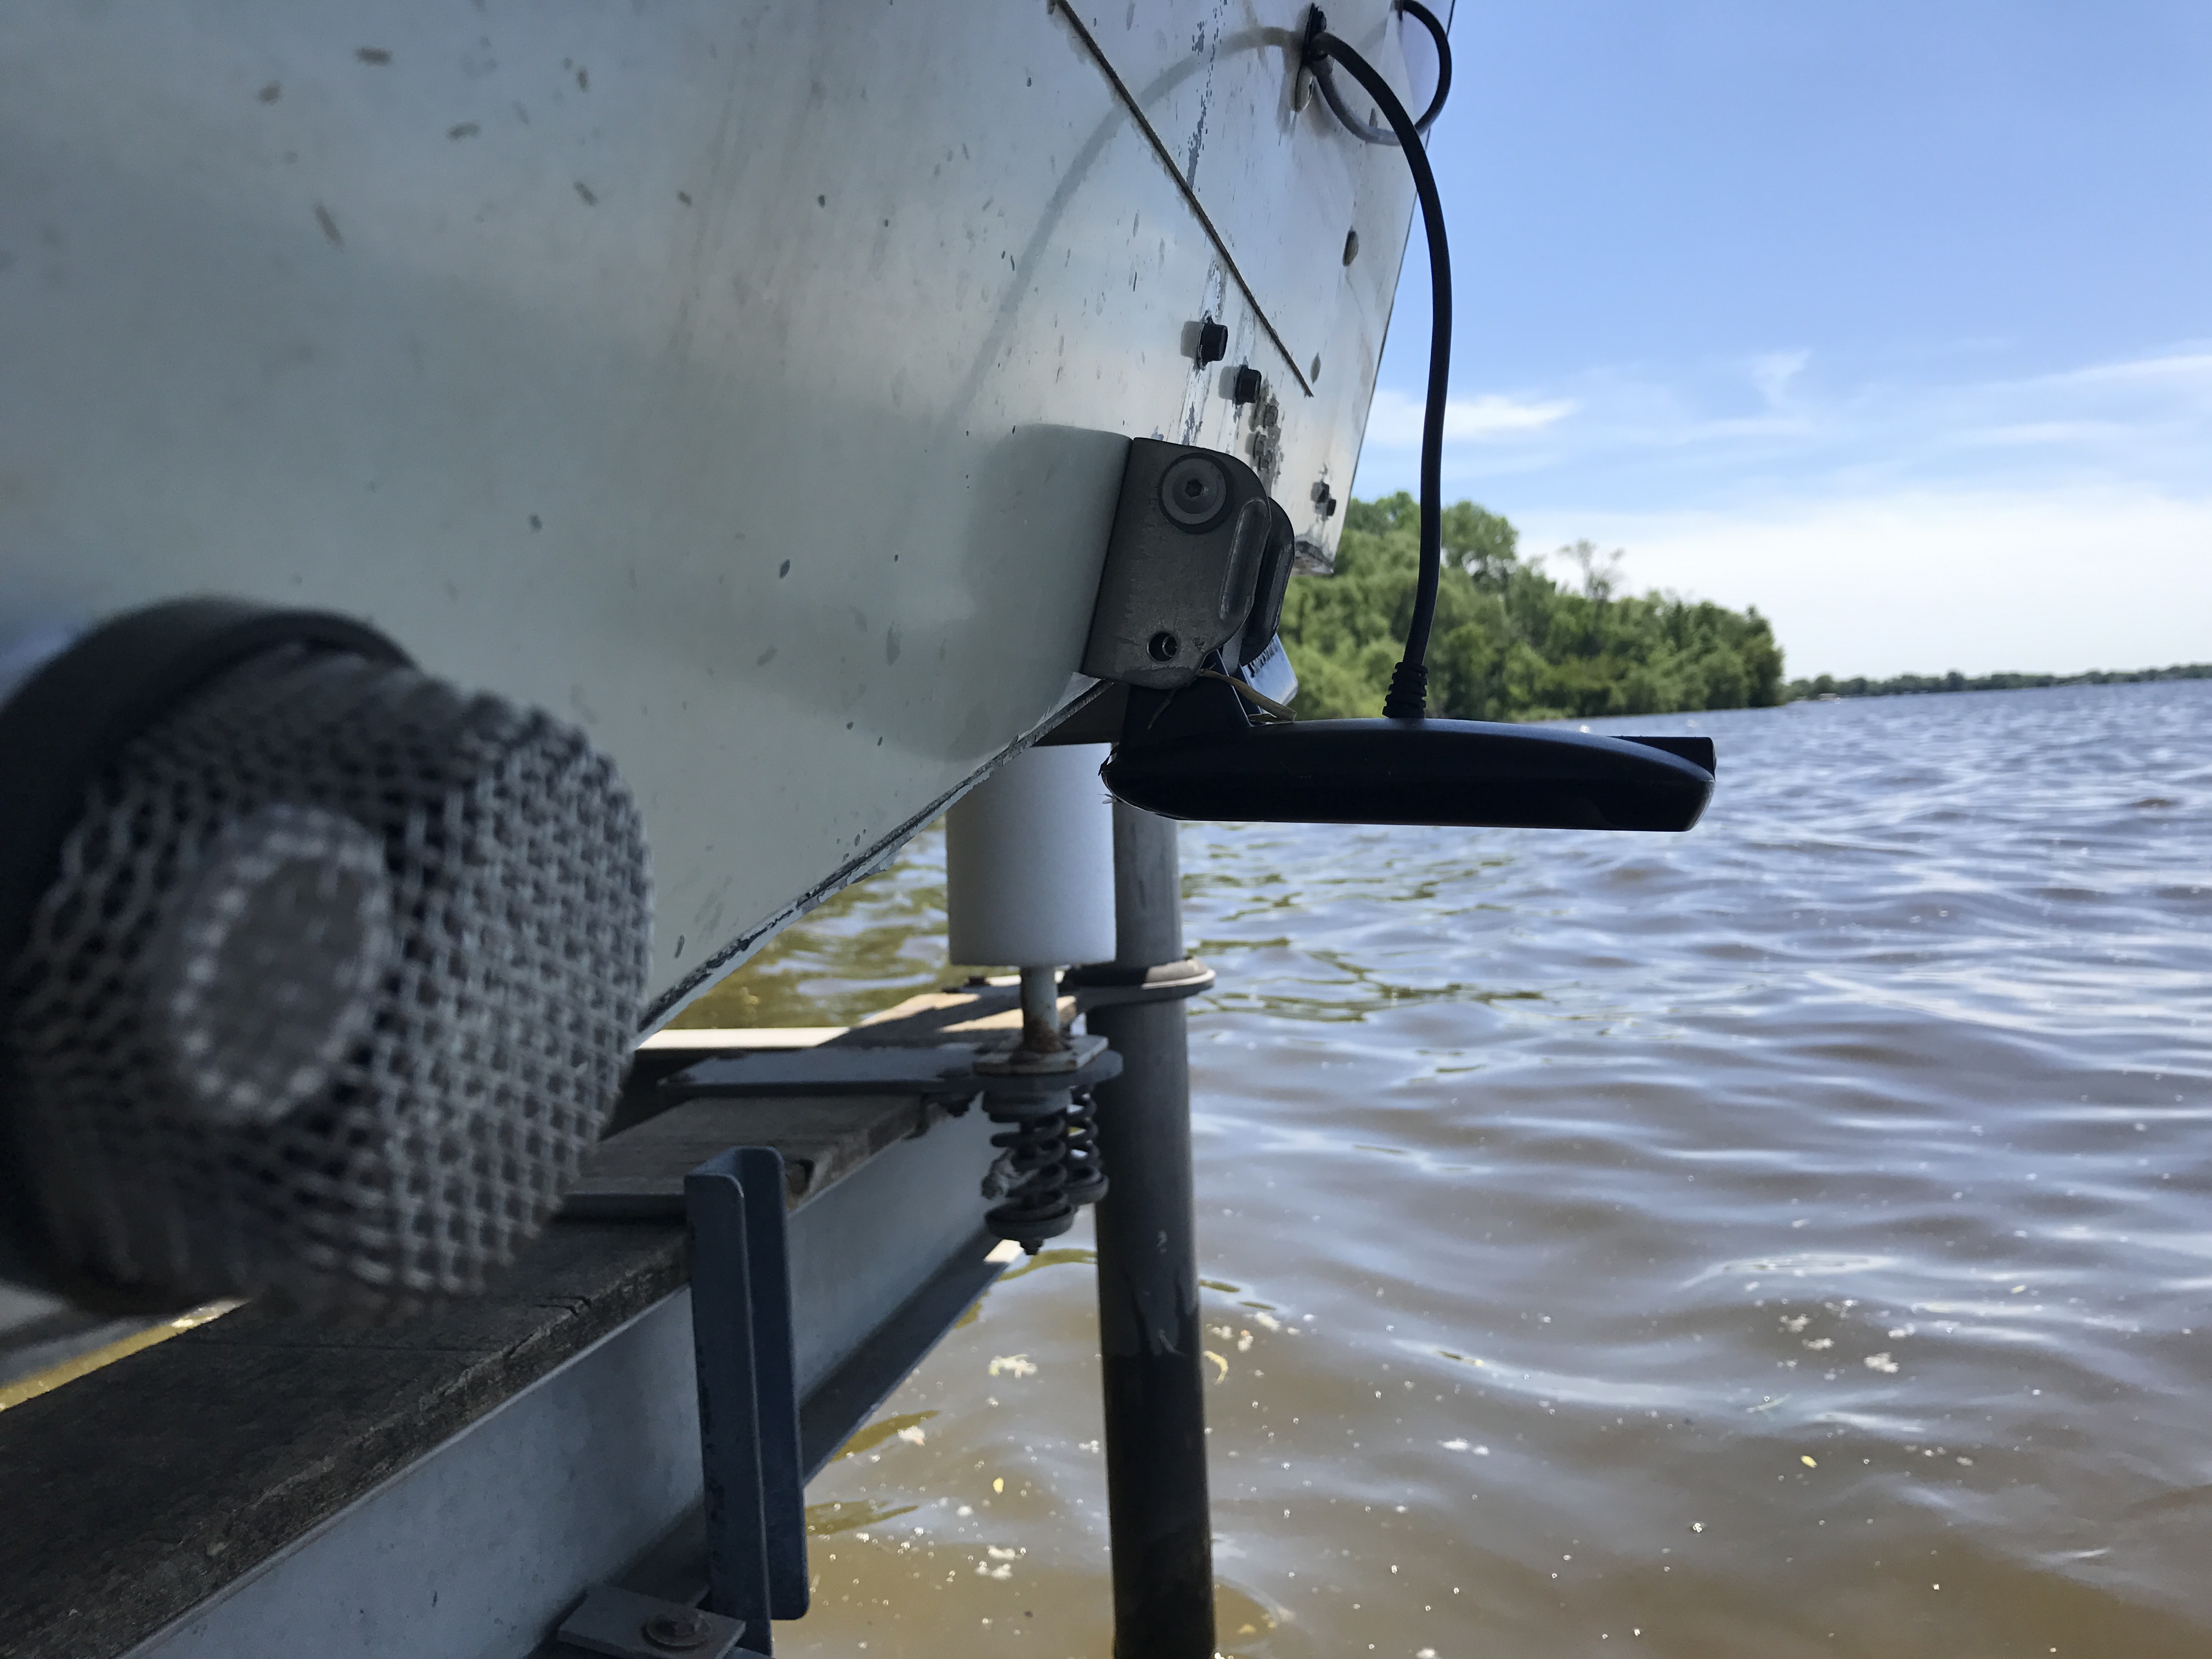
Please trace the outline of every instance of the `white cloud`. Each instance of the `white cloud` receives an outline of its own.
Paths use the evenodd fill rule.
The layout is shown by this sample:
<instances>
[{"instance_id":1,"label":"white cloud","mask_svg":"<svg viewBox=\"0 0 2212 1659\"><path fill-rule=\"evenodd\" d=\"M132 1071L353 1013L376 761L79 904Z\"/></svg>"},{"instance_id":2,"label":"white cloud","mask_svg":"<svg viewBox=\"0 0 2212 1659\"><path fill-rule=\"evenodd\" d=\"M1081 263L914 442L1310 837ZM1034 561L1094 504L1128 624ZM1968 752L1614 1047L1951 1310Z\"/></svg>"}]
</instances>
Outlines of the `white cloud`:
<instances>
[{"instance_id":1,"label":"white cloud","mask_svg":"<svg viewBox=\"0 0 2212 1659\"><path fill-rule=\"evenodd\" d=\"M2155 357L2133 359L2041 377L2041 383L2052 386L2079 385L2179 385L2202 396L2212 393L2212 353L2185 349Z\"/></svg>"},{"instance_id":2,"label":"white cloud","mask_svg":"<svg viewBox=\"0 0 2212 1659\"><path fill-rule=\"evenodd\" d=\"M1551 509L1516 514L1526 549L1540 552L1582 537L1626 550L1626 580L1631 590L1666 587L1735 606L1755 605L1773 621L1793 676L1921 672L2127 669L2212 659L2212 497L2173 495L2147 487L2100 484L2024 490L1914 490L1865 496L1781 501L1723 511L1605 512Z\"/></svg>"},{"instance_id":3,"label":"white cloud","mask_svg":"<svg viewBox=\"0 0 2212 1659\"><path fill-rule=\"evenodd\" d=\"M1446 404L1445 431L1447 443L1479 443L1506 434L1541 431L1573 414L1577 405L1571 398L1526 402L1502 394L1484 394L1470 398L1450 398ZM1370 447L1419 450L1425 410L1422 402L1388 388L1378 390L1370 410L1365 442Z\"/></svg>"},{"instance_id":4,"label":"white cloud","mask_svg":"<svg viewBox=\"0 0 2212 1659\"><path fill-rule=\"evenodd\" d=\"M2212 354L2193 348L2035 375L1946 380L1869 380L1849 387L1826 382L1804 349L1663 368L1640 364L1594 368L1555 388L1453 399L1447 422L1446 477L1452 490L1480 495L1490 480L1546 475L1598 502L1617 506L1626 498L1669 507L1745 495L1830 494L1839 483L1858 489L2048 485L2061 475L2076 483L2130 479L2185 492L2195 489L2212 435ZM1421 422L1418 400L1393 388L1378 392L1357 487L1363 495L1411 486Z\"/></svg>"},{"instance_id":5,"label":"white cloud","mask_svg":"<svg viewBox=\"0 0 2212 1659\"><path fill-rule=\"evenodd\" d=\"M1446 450L1446 499L1471 496L1516 522L1531 552L1586 538L1626 550L1630 587L1667 586L1736 606L1755 603L1774 620L1793 674L2084 671L2212 659L2212 491L2203 465L2212 448L2212 353L2192 343L2129 359L2021 376L1876 380L1842 387L1804 350L1680 366L1596 369L1553 389L1468 399L1466 408L1493 411L1487 425L1455 430ZM1376 440L1363 456L1356 491L1370 496L1414 484L1413 453ZM1409 398L1384 392L1376 414L1418 438L1419 409Z\"/></svg>"}]
</instances>

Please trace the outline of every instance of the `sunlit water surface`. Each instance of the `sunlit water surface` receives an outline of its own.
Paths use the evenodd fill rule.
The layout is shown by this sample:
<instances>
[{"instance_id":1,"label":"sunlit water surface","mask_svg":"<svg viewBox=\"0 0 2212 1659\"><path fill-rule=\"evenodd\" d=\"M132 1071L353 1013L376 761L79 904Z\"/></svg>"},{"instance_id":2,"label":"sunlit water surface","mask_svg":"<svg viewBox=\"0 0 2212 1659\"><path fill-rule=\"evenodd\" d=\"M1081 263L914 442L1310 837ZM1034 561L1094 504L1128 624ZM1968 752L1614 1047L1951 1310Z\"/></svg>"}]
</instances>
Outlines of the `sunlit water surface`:
<instances>
[{"instance_id":1,"label":"sunlit water surface","mask_svg":"<svg viewBox=\"0 0 2212 1659\"><path fill-rule=\"evenodd\" d=\"M1222 1651L1234 1655L1740 1659L2212 1653L2212 682L1868 701L1599 726L1711 733L1720 743L1722 787L1703 825L1683 837L1212 825L1183 832L1189 938L1220 978L1192 1020ZM815 1612L778 1636L796 1654L1085 1656L1110 1650L1091 1277L1082 1233L1002 1283L813 1488ZM789 1024L852 1018L942 975L941 842L933 836L750 969L714 1016Z\"/></svg>"}]
</instances>

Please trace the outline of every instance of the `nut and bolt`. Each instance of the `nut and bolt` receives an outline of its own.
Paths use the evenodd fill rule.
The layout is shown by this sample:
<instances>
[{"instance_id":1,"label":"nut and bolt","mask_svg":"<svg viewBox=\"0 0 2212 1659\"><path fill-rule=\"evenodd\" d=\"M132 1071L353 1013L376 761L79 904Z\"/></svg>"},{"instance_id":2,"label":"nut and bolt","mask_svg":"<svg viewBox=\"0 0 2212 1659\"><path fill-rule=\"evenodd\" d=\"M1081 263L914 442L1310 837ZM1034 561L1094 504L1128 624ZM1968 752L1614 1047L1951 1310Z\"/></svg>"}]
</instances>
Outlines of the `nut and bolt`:
<instances>
[{"instance_id":1,"label":"nut and bolt","mask_svg":"<svg viewBox=\"0 0 2212 1659\"><path fill-rule=\"evenodd\" d=\"M1229 336L1227 326L1209 315L1202 318L1198 326L1195 360L1201 368L1220 361L1226 356Z\"/></svg>"},{"instance_id":2,"label":"nut and bolt","mask_svg":"<svg viewBox=\"0 0 2212 1659\"><path fill-rule=\"evenodd\" d=\"M704 1647L714 1636L713 1624L706 1613L696 1607L654 1613L642 1623L641 1633L648 1644L675 1653Z\"/></svg>"},{"instance_id":3,"label":"nut and bolt","mask_svg":"<svg viewBox=\"0 0 2212 1659\"><path fill-rule=\"evenodd\" d=\"M1264 381L1260 371L1249 364L1236 369L1232 385L1232 399L1234 404L1240 406L1257 402L1264 391Z\"/></svg>"}]
</instances>

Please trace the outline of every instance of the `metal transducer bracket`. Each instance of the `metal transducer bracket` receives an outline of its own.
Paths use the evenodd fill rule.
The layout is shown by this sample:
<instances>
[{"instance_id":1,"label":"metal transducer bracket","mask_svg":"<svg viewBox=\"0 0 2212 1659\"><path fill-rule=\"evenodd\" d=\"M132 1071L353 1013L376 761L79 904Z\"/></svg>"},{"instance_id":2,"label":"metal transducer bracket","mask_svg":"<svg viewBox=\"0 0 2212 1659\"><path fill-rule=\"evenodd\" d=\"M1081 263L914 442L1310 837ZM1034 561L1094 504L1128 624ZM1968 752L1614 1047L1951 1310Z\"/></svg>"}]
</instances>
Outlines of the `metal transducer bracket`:
<instances>
[{"instance_id":1,"label":"metal transducer bracket","mask_svg":"<svg viewBox=\"0 0 2212 1659\"><path fill-rule=\"evenodd\" d=\"M1138 439L1131 445L1081 671L1096 678L1153 690L1174 690L1192 683L1216 650L1231 673L1261 661L1273 642L1296 546L1291 521L1248 465L1226 453L1158 440Z\"/></svg>"}]
</instances>

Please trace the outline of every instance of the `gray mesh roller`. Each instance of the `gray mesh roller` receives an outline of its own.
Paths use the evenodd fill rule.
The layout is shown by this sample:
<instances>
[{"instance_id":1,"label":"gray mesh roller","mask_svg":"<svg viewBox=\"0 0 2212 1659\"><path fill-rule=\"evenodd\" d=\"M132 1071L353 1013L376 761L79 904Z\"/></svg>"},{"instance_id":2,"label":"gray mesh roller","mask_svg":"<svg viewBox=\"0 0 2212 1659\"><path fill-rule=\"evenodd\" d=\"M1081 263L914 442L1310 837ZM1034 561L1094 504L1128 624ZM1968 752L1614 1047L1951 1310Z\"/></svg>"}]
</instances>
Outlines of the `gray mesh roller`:
<instances>
[{"instance_id":1,"label":"gray mesh roller","mask_svg":"<svg viewBox=\"0 0 2212 1659\"><path fill-rule=\"evenodd\" d=\"M16 1205L28 1205L46 1271L64 1285L101 1286L157 1303L271 1291L309 1307L381 1313L479 1290L550 1218L612 1104L634 1037L647 967L650 895L641 825L611 765L568 726L488 696L464 694L399 662L295 643L265 650L212 677L128 740L88 785L0 988Z\"/></svg>"}]
</instances>

